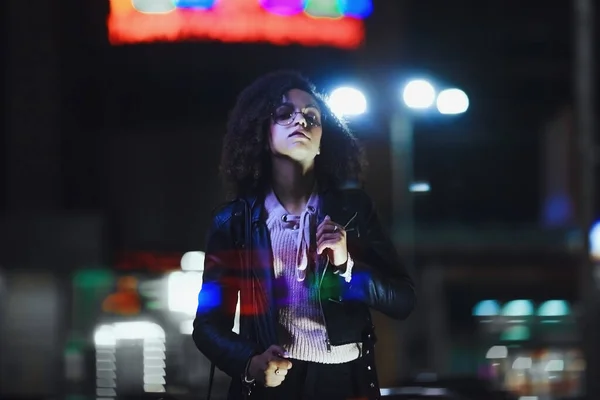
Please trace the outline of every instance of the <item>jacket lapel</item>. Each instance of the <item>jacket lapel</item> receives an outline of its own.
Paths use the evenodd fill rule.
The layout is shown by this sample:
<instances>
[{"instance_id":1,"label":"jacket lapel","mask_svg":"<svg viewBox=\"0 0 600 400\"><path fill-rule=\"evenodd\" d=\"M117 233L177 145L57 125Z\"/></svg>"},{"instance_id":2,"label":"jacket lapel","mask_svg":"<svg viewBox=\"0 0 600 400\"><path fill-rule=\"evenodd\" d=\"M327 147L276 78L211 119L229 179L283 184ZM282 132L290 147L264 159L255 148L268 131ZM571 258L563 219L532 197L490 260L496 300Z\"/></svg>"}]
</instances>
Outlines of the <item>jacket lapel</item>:
<instances>
[{"instance_id":1,"label":"jacket lapel","mask_svg":"<svg viewBox=\"0 0 600 400\"><path fill-rule=\"evenodd\" d=\"M247 233L250 237L248 238L249 246L248 250L250 255L249 260L250 265L247 266L251 272L249 279L254 280L257 284L251 288L254 293L256 305L255 314L256 323L261 325L259 331L266 332L268 336L264 340L263 345L268 347L271 344L275 343L277 339L275 328L275 309L273 289L274 276L273 265L273 257L271 243L264 216L264 205L262 199L254 197L255 198L247 199L249 207L247 211L247 223L249 226Z\"/></svg>"},{"instance_id":2,"label":"jacket lapel","mask_svg":"<svg viewBox=\"0 0 600 400\"><path fill-rule=\"evenodd\" d=\"M336 191L330 190L323 193L321 197L321 206L319 210L318 223L319 221L319 225L328 214L331 220L345 227L348 226L352 226L354 221L356 221L357 210L354 210L350 205L346 198L344 191Z\"/></svg>"}]
</instances>

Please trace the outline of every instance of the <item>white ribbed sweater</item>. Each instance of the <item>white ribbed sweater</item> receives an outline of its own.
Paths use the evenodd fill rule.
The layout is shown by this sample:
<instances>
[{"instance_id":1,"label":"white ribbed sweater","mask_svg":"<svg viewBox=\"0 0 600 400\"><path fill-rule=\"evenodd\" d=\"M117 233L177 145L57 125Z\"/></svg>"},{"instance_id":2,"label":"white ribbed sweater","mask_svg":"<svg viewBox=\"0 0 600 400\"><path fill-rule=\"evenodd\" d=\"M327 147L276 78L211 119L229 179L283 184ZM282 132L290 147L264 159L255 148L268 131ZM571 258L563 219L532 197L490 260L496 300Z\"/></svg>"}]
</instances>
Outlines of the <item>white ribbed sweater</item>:
<instances>
[{"instance_id":1,"label":"white ribbed sweater","mask_svg":"<svg viewBox=\"0 0 600 400\"><path fill-rule=\"evenodd\" d=\"M359 343L339 346L334 346L328 351L326 333L314 278L306 269L309 255L315 253L308 250L315 244L311 242L316 226L316 211L318 207L318 198L315 193L310 197L305 211L299 216L289 215L272 191L265 199L265 208L267 212L267 223L273 252L275 281L274 286L275 299L278 310L278 332L280 343L287 351L290 358L306 361L328 364L344 363L357 359L360 355Z\"/></svg>"}]
</instances>

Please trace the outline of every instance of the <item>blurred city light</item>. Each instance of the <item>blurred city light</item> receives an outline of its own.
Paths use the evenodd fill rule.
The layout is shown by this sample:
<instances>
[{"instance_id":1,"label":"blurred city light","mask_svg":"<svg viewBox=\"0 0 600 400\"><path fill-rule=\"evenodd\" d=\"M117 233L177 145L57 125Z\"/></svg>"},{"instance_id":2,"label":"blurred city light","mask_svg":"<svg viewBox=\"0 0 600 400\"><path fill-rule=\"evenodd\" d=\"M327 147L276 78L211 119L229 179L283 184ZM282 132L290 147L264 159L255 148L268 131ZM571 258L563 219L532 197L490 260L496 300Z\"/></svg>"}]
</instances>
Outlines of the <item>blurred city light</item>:
<instances>
[{"instance_id":1,"label":"blurred city light","mask_svg":"<svg viewBox=\"0 0 600 400\"><path fill-rule=\"evenodd\" d=\"M410 185L410 189L409 190L414 193L423 193L430 192L431 190L430 184L427 182L415 182Z\"/></svg>"},{"instance_id":2,"label":"blurred city light","mask_svg":"<svg viewBox=\"0 0 600 400\"><path fill-rule=\"evenodd\" d=\"M109 0L110 12L107 21L109 39L112 45L151 42L177 42L191 40L216 40L229 43L236 42L254 43L266 42L276 45L288 45L293 43L308 46L322 45L348 49L356 49L363 43L365 35L364 20L371 14L373 7L372 0L218 0Z\"/></svg>"},{"instance_id":3,"label":"blurred city light","mask_svg":"<svg viewBox=\"0 0 600 400\"><path fill-rule=\"evenodd\" d=\"M218 0L174 0L173 3L176 8L196 10L209 10L213 8Z\"/></svg>"},{"instance_id":4,"label":"blurred city light","mask_svg":"<svg viewBox=\"0 0 600 400\"><path fill-rule=\"evenodd\" d=\"M511 326L507 328L501 333L500 338L501 341L508 342L524 341L529 340L531 336L530 328L526 326L522 325L514 325L516 326Z\"/></svg>"},{"instance_id":5,"label":"blurred city light","mask_svg":"<svg viewBox=\"0 0 600 400\"><path fill-rule=\"evenodd\" d=\"M94 335L94 341L97 346L115 346L117 339L114 332L114 328L110 325L101 325L96 331Z\"/></svg>"},{"instance_id":6,"label":"blurred city light","mask_svg":"<svg viewBox=\"0 0 600 400\"><path fill-rule=\"evenodd\" d=\"M490 348L487 353L486 356L487 359L502 359L507 358L508 354L508 350L506 346L497 345Z\"/></svg>"},{"instance_id":7,"label":"blurred city light","mask_svg":"<svg viewBox=\"0 0 600 400\"><path fill-rule=\"evenodd\" d=\"M589 243L591 256L596 260L600 259L600 221L594 224L590 230L589 235Z\"/></svg>"},{"instance_id":8,"label":"blurred city light","mask_svg":"<svg viewBox=\"0 0 600 400\"><path fill-rule=\"evenodd\" d=\"M519 357L515 359L513 363L512 368L518 370L526 370L531 368L532 366L532 359L529 357Z\"/></svg>"},{"instance_id":9,"label":"blurred city light","mask_svg":"<svg viewBox=\"0 0 600 400\"><path fill-rule=\"evenodd\" d=\"M177 9L177 6L170 0L132 0L132 5L134 9L138 12L142 14L156 15L157 14L167 14Z\"/></svg>"},{"instance_id":10,"label":"blurred city light","mask_svg":"<svg viewBox=\"0 0 600 400\"><path fill-rule=\"evenodd\" d=\"M197 305L198 294L202 287L202 274L199 272L189 272L177 271L169 274L167 286L168 309L172 312L182 313L189 316L193 316L196 314L198 303Z\"/></svg>"},{"instance_id":11,"label":"blurred city light","mask_svg":"<svg viewBox=\"0 0 600 400\"><path fill-rule=\"evenodd\" d=\"M502 315L510 317L517 317L530 316L534 314L534 308L533 303L529 300L512 300L504 305L502 309Z\"/></svg>"},{"instance_id":12,"label":"blurred city light","mask_svg":"<svg viewBox=\"0 0 600 400\"><path fill-rule=\"evenodd\" d=\"M495 300L483 300L478 303L474 308L472 314L478 317L485 317L496 316L500 314L501 308L499 302Z\"/></svg>"},{"instance_id":13,"label":"blurred city light","mask_svg":"<svg viewBox=\"0 0 600 400\"><path fill-rule=\"evenodd\" d=\"M469 107L469 99L465 92L459 89L454 88L441 91L438 96L436 104L438 110L441 114L450 115L461 114L467 111Z\"/></svg>"},{"instance_id":14,"label":"blurred city light","mask_svg":"<svg viewBox=\"0 0 600 400\"><path fill-rule=\"evenodd\" d=\"M204 265L205 253L201 251L190 251L192 252L187 252L182 256L180 264L182 270L187 271L203 271Z\"/></svg>"},{"instance_id":15,"label":"blurred city light","mask_svg":"<svg viewBox=\"0 0 600 400\"><path fill-rule=\"evenodd\" d=\"M408 108L417 109L428 109L434 105L436 97L436 91L432 84L428 81L423 79L417 79L409 82L404 88L402 92L402 98L404 103Z\"/></svg>"},{"instance_id":16,"label":"blurred city light","mask_svg":"<svg viewBox=\"0 0 600 400\"><path fill-rule=\"evenodd\" d=\"M129 340L141 340L143 345L141 353L143 364L139 368L143 375L143 388L146 393L162 393L166 391L165 384L166 368L166 335L164 329L158 324L148 321L132 321L101 325L97 327L94 337L96 352L96 393L98 398L111 399L117 398L117 362L116 353L120 341ZM129 360L128 369L136 368L135 360Z\"/></svg>"},{"instance_id":17,"label":"blurred city light","mask_svg":"<svg viewBox=\"0 0 600 400\"><path fill-rule=\"evenodd\" d=\"M114 334L117 340L153 339L165 339L165 333L162 327L155 323L148 321L129 321L127 322L117 322L113 324Z\"/></svg>"},{"instance_id":18,"label":"blurred city light","mask_svg":"<svg viewBox=\"0 0 600 400\"><path fill-rule=\"evenodd\" d=\"M540 305L537 311L537 315L541 317L562 317L570 315L571 312L570 307L568 302L564 300L549 300Z\"/></svg>"},{"instance_id":19,"label":"blurred city light","mask_svg":"<svg viewBox=\"0 0 600 400\"><path fill-rule=\"evenodd\" d=\"M362 92L354 88L348 87L341 87L334 90L329 97L328 104L334 113L339 117L360 115L366 112L367 108L367 102L366 98Z\"/></svg>"}]
</instances>

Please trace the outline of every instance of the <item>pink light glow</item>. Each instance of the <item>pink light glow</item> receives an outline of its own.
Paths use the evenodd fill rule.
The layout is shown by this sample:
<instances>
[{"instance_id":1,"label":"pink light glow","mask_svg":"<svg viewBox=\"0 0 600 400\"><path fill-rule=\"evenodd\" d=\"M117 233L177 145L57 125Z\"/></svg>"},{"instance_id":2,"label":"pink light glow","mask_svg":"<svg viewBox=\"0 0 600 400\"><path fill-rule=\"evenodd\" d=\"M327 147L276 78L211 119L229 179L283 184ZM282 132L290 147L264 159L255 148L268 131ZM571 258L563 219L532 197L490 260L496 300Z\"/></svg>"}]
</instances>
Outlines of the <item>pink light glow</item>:
<instances>
[{"instance_id":1,"label":"pink light glow","mask_svg":"<svg viewBox=\"0 0 600 400\"><path fill-rule=\"evenodd\" d=\"M257 0L219 0L211 10L197 10L175 9L161 13L147 14L137 11L130 0L110 0L111 12L108 19L109 39L112 44L125 44L162 41L212 40L224 42L266 42L278 45L286 45L295 43L307 46L330 46L355 50L364 41L364 26L362 20L351 18L314 18L301 13L289 16L276 15L263 9Z\"/></svg>"}]
</instances>

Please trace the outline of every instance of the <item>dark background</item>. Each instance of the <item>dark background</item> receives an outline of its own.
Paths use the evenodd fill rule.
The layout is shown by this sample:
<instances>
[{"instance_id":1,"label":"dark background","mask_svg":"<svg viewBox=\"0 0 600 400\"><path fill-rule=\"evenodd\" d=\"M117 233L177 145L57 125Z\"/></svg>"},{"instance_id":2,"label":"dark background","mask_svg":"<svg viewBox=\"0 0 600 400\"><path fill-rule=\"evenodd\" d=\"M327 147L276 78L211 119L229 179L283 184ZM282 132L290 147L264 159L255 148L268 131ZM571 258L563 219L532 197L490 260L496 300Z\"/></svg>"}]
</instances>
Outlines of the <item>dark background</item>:
<instances>
[{"instance_id":1,"label":"dark background","mask_svg":"<svg viewBox=\"0 0 600 400\"><path fill-rule=\"evenodd\" d=\"M0 378L21 368L31 380L20 387L45 389L27 369L42 362L60 372L62 347L71 333L71 277L80 269L102 266L114 270L123 253L150 252L161 254L202 249L212 209L225 199L218 175L219 153L228 113L238 93L258 75L279 68L297 69L309 76L325 92L341 84L354 84L364 90L369 103L369 114L351 121L351 127L365 145L371 163L366 188L375 201L385 224L392 229L389 117L398 105L401 85L410 76L427 76L444 85L461 87L470 97L470 108L465 115L448 117L430 115L415 119L414 176L431 184L432 191L415 197L415 216L417 232L416 279L437 267L442 275L439 286L422 284L422 305L405 329L380 320L383 348L398 338L431 339L411 348L418 355L407 361L390 350L384 363L404 363L414 370L433 368L439 339L452 342L459 331L462 342L473 343L477 324L470 313L475 303L488 297L505 301L528 296L538 302L552 298L579 300L581 254L586 235L576 228L581 213L576 128L573 120L575 68L573 1L561 0L374 0L374 14L368 19L365 45L353 52L334 48L197 42L110 46L106 26L107 0L3 1L4 98L0 180L0 304L15 308L8 298L25 298L47 307L20 320L4 320L4 315L21 315L18 306L10 314L0 307L0 354L9 354L0 364ZM573 202L572 215L549 229L543 215L548 197L547 183L566 175L565 195ZM548 133L560 117L566 121L557 138L573 147L561 162L544 158L544 147L562 147ZM31 278L31 293L51 281L53 286L38 297L13 289ZM34 351L26 352L38 339L41 331L45 341ZM448 336L435 324L446 321ZM58 317L47 321L39 316L53 313ZM48 293L56 294L56 304L47 299ZM36 273L51 278L34 280Z\"/></svg>"}]
</instances>

